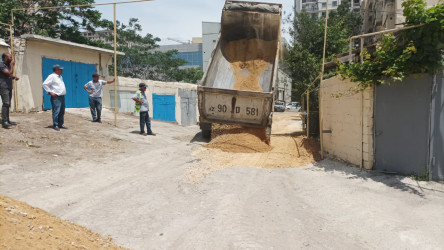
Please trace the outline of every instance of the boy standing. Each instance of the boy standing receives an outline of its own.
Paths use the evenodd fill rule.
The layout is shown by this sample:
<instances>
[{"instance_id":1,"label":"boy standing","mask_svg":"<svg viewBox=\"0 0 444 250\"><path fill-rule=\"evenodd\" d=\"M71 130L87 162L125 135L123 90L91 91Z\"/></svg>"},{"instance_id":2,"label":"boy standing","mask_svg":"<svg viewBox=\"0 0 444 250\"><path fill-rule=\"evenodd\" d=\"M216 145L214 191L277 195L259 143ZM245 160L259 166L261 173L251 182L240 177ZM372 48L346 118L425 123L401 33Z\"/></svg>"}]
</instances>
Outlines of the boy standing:
<instances>
[{"instance_id":1,"label":"boy standing","mask_svg":"<svg viewBox=\"0 0 444 250\"><path fill-rule=\"evenodd\" d=\"M147 86L144 82L139 84L139 89L135 94L132 99L133 100L135 101L135 110L140 113L140 134L146 136L146 135L151 135L155 136L151 129L150 119L149 116L149 112L148 114L149 109L148 102L145 93ZM146 134L144 130L146 124L147 130L147 134Z\"/></svg>"}]
</instances>

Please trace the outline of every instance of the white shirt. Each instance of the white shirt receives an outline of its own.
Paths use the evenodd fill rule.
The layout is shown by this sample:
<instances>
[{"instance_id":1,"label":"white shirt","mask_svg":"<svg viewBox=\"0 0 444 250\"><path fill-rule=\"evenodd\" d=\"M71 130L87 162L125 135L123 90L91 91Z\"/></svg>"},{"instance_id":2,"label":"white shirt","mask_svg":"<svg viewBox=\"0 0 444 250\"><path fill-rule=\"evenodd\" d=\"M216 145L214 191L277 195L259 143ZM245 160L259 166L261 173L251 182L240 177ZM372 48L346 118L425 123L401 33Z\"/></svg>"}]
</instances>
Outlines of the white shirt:
<instances>
[{"instance_id":1,"label":"white shirt","mask_svg":"<svg viewBox=\"0 0 444 250\"><path fill-rule=\"evenodd\" d=\"M103 93L102 86L105 85L106 85L106 81L102 80L98 80L98 82L89 81L85 86L87 88L89 88L94 91L93 92L93 93L89 95L92 97L103 97Z\"/></svg>"},{"instance_id":2,"label":"white shirt","mask_svg":"<svg viewBox=\"0 0 444 250\"><path fill-rule=\"evenodd\" d=\"M47 93L51 92L59 96L62 96L66 94L66 90L65 85L63 79L61 75L60 76L55 73L51 73L43 83L43 87Z\"/></svg>"}]
</instances>

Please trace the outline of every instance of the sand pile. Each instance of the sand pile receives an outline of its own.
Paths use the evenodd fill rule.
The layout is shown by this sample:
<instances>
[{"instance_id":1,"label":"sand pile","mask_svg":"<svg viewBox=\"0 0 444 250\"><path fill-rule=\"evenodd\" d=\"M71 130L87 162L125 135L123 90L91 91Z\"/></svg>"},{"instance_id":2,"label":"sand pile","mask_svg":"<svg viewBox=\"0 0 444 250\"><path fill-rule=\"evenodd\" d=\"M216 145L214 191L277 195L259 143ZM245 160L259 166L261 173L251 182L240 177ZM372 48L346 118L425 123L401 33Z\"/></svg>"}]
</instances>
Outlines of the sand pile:
<instances>
[{"instance_id":1,"label":"sand pile","mask_svg":"<svg viewBox=\"0 0 444 250\"><path fill-rule=\"evenodd\" d=\"M268 150L262 152L258 151L252 151L244 150L235 154L226 149L236 149L231 140L229 144L218 143L213 146L209 145L201 148L194 152L193 156L200 160L196 163L188 168L184 176L187 181L196 184L215 171L231 167L245 167L268 168L293 168L306 166L319 160L320 158L319 144L315 139L304 136L278 135L273 135L271 141L271 145ZM239 141L232 140L236 143Z\"/></svg>"},{"instance_id":2,"label":"sand pile","mask_svg":"<svg viewBox=\"0 0 444 250\"><path fill-rule=\"evenodd\" d=\"M111 238L105 238L81 226L60 219L40 209L32 207L24 203L2 195L0 195L0 249L124 249L113 244Z\"/></svg>"},{"instance_id":3,"label":"sand pile","mask_svg":"<svg viewBox=\"0 0 444 250\"><path fill-rule=\"evenodd\" d=\"M267 41L259 39L242 39L244 40L230 41L225 47L224 53L230 63L230 67L234 74L235 80L233 88L239 90L264 91L259 84L259 79L260 75L275 58L276 56L276 41Z\"/></svg>"},{"instance_id":4,"label":"sand pile","mask_svg":"<svg viewBox=\"0 0 444 250\"><path fill-rule=\"evenodd\" d=\"M238 153L246 153L267 152L271 150L271 146L266 143L268 138L266 134L265 129L259 128L245 128L240 126L228 125L217 124L213 124L212 131L212 139L210 143L205 147L218 149L225 152Z\"/></svg>"}]
</instances>

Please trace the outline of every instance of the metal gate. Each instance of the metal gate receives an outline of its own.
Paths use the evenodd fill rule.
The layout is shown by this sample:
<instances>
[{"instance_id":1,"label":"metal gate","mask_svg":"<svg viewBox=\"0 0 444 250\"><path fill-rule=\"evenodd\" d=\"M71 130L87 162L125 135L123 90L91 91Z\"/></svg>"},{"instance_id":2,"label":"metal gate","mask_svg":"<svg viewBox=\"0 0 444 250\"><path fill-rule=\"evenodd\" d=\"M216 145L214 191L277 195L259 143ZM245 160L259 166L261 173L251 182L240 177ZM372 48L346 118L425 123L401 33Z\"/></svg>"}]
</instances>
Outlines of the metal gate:
<instances>
[{"instance_id":1,"label":"metal gate","mask_svg":"<svg viewBox=\"0 0 444 250\"><path fill-rule=\"evenodd\" d=\"M192 90L179 90L179 95L181 99L181 125L184 126L196 125L197 123L196 109L197 97L197 92Z\"/></svg>"},{"instance_id":2,"label":"metal gate","mask_svg":"<svg viewBox=\"0 0 444 250\"><path fill-rule=\"evenodd\" d=\"M52 66L56 64L60 65L64 68L62 76L64 81L67 93L65 97L65 102L66 108L80 108L89 106L89 99L88 101L89 94L83 89L83 85L85 85L88 81L92 80L92 74L97 71L96 65L91 64L87 64L69 61L66 61L42 57L42 73L43 81L51 74L53 73ZM50 96L43 90L43 95L44 105L43 109L51 109Z\"/></svg>"},{"instance_id":3,"label":"metal gate","mask_svg":"<svg viewBox=\"0 0 444 250\"><path fill-rule=\"evenodd\" d=\"M124 113L131 113L135 112L135 102L131 98L135 95L136 91L119 91L121 90L117 91L117 97L118 111ZM115 107L114 100L115 102L114 94L114 90L109 90L111 107Z\"/></svg>"},{"instance_id":4,"label":"metal gate","mask_svg":"<svg viewBox=\"0 0 444 250\"><path fill-rule=\"evenodd\" d=\"M375 126L375 170L394 172L402 174L423 174L427 172L428 161L429 157L429 144L430 112L432 81L432 77L428 75L424 75L418 79L411 77L400 83L398 82L387 85L381 85L376 87L375 100L375 112L374 116Z\"/></svg>"},{"instance_id":5,"label":"metal gate","mask_svg":"<svg viewBox=\"0 0 444 250\"><path fill-rule=\"evenodd\" d=\"M160 95L154 94L152 95L153 99L153 119L158 120L166 121L170 121L172 122L176 121L175 116L175 95Z\"/></svg>"},{"instance_id":6,"label":"metal gate","mask_svg":"<svg viewBox=\"0 0 444 250\"><path fill-rule=\"evenodd\" d=\"M444 180L444 76L443 72L439 72L434 80L434 85L432 89L432 111L431 122L430 145L430 169L431 179L436 180Z\"/></svg>"}]
</instances>

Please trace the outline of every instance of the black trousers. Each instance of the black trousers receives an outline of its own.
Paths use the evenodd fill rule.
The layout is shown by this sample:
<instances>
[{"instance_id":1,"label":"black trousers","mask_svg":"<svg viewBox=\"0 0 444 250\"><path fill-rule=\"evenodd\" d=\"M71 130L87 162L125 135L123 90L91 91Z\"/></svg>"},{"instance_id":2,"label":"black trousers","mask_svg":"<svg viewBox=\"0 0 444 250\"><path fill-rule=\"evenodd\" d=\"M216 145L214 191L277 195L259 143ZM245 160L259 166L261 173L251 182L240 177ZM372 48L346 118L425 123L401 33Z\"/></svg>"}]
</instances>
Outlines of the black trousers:
<instances>
[{"instance_id":1,"label":"black trousers","mask_svg":"<svg viewBox=\"0 0 444 250\"><path fill-rule=\"evenodd\" d=\"M6 88L0 88L0 96L2 100L2 123L9 122L9 115L12 97L12 89Z\"/></svg>"}]
</instances>

